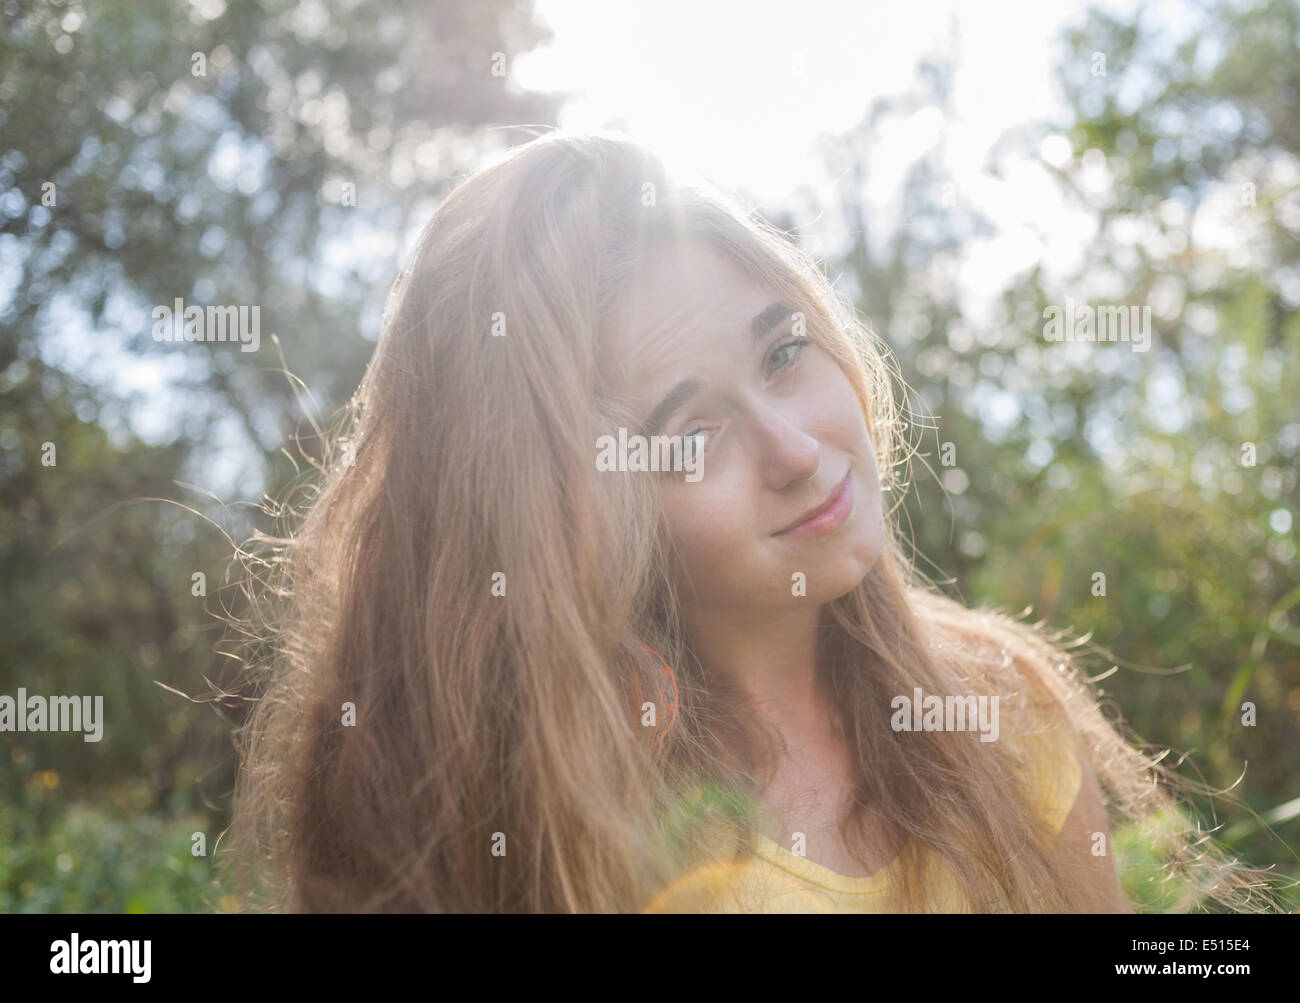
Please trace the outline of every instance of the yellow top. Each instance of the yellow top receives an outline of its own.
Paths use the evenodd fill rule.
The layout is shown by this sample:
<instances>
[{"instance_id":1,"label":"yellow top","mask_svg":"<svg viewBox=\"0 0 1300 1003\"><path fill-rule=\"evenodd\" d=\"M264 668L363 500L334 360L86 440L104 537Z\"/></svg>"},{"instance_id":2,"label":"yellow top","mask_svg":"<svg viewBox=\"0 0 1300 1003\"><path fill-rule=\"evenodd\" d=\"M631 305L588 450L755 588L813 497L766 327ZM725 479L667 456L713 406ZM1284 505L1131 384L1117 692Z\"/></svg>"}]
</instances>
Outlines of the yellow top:
<instances>
[{"instance_id":1,"label":"yellow top","mask_svg":"<svg viewBox=\"0 0 1300 1003\"><path fill-rule=\"evenodd\" d=\"M867 877L847 877L794 853L759 834L756 855L748 860L719 862L691 871L657 896L645 913L889 913L899 911L892 901L891 888L899 858ZM1080 764L1070 744L1055 732L1044 732L1007 740L1028 756L1028 783L1033 800L1055 835L1060 833L1077 797L1082 777ZM941 913L972 911L950 868L927 848L924 853L935 877L928 890L927 911Z\"/></svg>"}]
</instances>

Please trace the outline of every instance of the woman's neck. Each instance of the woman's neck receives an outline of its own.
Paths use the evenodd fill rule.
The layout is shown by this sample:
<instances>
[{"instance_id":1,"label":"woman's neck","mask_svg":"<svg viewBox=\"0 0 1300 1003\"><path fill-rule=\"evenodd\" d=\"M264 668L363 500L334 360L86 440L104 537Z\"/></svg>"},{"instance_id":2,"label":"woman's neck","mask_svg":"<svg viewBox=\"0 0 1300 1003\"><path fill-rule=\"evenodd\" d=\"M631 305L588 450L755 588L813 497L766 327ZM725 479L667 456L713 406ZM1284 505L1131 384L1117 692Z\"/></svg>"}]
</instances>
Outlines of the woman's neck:
<instances>
[{"instance_id":1,"label":"woman's neck","mask_svg":"<svg viewBox=\"0 0 1300 1003\"><path fill-rule=\"evenodd\" d=\"M696 606L681 613L688 639L708 673L722 673L744 693L759 713L787 739L820 734L826 725L828 706L817 677L818 632L821 624L821 607L811 607L780 611L764 609L724 610Z\"/></svg>"}]
</instances>

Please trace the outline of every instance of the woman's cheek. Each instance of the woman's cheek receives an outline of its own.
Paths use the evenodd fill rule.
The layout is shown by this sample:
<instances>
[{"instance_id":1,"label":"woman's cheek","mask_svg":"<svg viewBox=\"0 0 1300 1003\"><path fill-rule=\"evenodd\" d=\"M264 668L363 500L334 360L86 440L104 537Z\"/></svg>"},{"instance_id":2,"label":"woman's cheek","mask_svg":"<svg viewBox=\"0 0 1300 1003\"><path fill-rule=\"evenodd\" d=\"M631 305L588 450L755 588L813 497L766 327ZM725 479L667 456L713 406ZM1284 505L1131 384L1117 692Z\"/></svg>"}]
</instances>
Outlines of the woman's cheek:
<instances>
[{"instance_id":1,"label":"woman's cheek","mask_svg":"<svg viewBox=\"0 0 1300 1003\"><path fill-rule=\"evenodd\" d=\"M736 563L743 544L737 537L739 520L727 517L727 511L722 503L703 492L691 492L698 485L687 485L664 502L665 514L677 560L697 591L717 591L709 584L725 581L729 571Z\"/></svg>"}]
</instances>

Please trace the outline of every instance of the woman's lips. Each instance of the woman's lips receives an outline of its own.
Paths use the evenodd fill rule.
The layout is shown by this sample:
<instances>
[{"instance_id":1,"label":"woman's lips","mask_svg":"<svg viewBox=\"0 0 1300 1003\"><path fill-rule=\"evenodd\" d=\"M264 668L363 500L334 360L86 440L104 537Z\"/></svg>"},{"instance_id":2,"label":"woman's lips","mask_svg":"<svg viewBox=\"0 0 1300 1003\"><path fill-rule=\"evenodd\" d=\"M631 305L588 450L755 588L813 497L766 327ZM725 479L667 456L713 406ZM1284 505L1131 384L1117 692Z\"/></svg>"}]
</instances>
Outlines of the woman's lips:
<instances>
[{"instance_id":1,"label":"woman's lips","mask_svg":"<svg viewBox=\"0 0 1300 1003\"><path fill-rule=\"evenodd\" d=\"M851 475L851 470L845 477L824 509L794 526L775 534L776 537L795 538L823 535L833 532L846 522L853 508L854 499Z\"/></svg>"}]
</instances>

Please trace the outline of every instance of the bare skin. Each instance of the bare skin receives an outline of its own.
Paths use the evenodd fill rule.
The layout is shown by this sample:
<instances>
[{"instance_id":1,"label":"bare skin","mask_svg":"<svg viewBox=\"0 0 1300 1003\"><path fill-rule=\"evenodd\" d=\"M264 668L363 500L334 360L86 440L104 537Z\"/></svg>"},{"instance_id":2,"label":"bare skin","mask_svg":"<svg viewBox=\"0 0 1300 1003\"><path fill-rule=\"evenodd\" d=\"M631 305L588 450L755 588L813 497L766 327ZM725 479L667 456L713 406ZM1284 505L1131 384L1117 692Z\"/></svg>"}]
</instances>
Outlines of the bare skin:
<instances>
[{"instance_id":1,"label":"bare skin","mask_svg":"<svg viewBox=\"0 0 1300 1003\"><path fill-rule=\"evenodd\" d=\"M1084 749L1080 747L1077 753L1083 772L1079 793L1056 841L1055 852L1065 865L1085 877L1091 896L1079 905L1079 911L1093 913L1133 913L1132 905L1124 895L1117 874L1108 816L1097 780ZM1098 837L1104 835L1104 844Z\"/></svg>"},{"instance_id":2,"label":"bare skin","mask_svg":"<svg viewBox=\"0 0 1300 1003\"><path fill-rule=\"evenodd\" d=\"M792 336L792 324L777 322L765 336L754 338L754 322L779 298L704 243L690 242L661 249L647 269L610 335L603 361L608 382L643 422L681 379L693 375L706 385L655 430L659 435L703 435L702 478L695 482L658 473L666 524L673 542L683 623L693 646L708 667L736 679L788 746L763 801L775 814L770 839L789 847L793 831L807 835L808 858L849 876L865 873L842 846L835 821L848 788L848 758L831 734L829 704L814 684L816 636L823 604L852 590L872 568L883 547L884 529L876 456L853 388L834 359L809 338ZM798 538L779 533L833 494L848 474L854 500L847 520L832 532ZM795 572L806 578L806 596L791 588ZM893 858L884 848L875 869Z\"/></svg>"},{"instance_id":3,"label":"bare skin","mask_svg":"<svg viewBox=\"0 0 1300 1003\"><path fill-rule=\"evenodd\" d=\"M851 782L850 760L845 748L822 731L809 728L804 735L818 735L815 746L805 739L802 745L790 745L761 799L764 808L772 813L766 836L789 850L797 832L804 835L803 851L806 859L845 877L858 878L868 877L890 864L898 852L897 842L884 827L868 820L865 859L860 860L849 851L841 829Z\"/></svg>"},{"instance_id":4,"label":"bare skin","mask_svg":"<svg viewBox=\"0 0 1300 1003\"><path fill-rule=\"evenodd\" d=\"M797 831L805 834L807 859L846 877L868 877L891 863L901 847L883 827L868 824L866 860L850 855L839 828L851 776L847 751L833 734L831 706L815 685L816 634L823 605L855 588L878 560L885 536L876 456L852 386L831 356L806 337L795 348L788 323L754 339L755 319L767 313L778 297L705 244L688 241L657 252L609 333L601 365L609 386L643 423L683 377L696 376L705 386L665 419L654 435L703 435L702 478L692 483L673 473L655 473L673 550L683 626L704 665L737 681L787 745L761 801L770 814L764 833L788 849ZM1085 909L1122 909L1112 858L1091 855L1092 833L1106 830L1106 814L1090 770L1058 843L1059 853L1096 876L1097 896ZM777 533L830 496L847 473L855 496L848 520L828 534L794 538ZM806 596L792 593L792 574L806 577Z\"/></svg>"}]
</instances>

